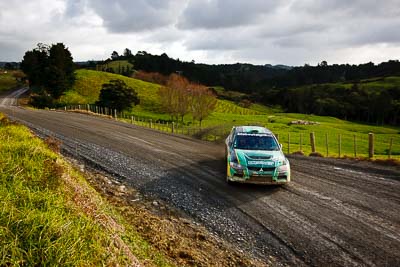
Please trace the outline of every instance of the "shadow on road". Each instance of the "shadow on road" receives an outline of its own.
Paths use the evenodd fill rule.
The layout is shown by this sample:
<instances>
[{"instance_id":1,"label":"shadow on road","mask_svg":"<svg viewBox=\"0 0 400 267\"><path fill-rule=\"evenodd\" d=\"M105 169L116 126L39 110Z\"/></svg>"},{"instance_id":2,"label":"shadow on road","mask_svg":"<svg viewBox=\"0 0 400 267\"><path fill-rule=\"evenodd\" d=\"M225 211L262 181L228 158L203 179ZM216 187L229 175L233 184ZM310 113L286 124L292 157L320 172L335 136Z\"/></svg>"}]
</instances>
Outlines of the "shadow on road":
<instances>
[{"instance_id":1,"label":"shadow on road","mask_svg":"<svg viewBox=\"0 0 400 267\"><path fill-rule=\"evenodd\" d=\"M175 204L176 206L185 210L194 208L193 206L212 208L219 210L227 209L241 205L277 193L282 190L282 186L261 185L241 184L229 184L225 181L226 171L225 172L226 164L224 159L218 160L210 160L200 161L193 164L172 168L164 172L162 176L145 183L144 188L145 192L150 192L167 201ZM190 207L184 207L188 202Z\"/></svg>"}]
</instances>

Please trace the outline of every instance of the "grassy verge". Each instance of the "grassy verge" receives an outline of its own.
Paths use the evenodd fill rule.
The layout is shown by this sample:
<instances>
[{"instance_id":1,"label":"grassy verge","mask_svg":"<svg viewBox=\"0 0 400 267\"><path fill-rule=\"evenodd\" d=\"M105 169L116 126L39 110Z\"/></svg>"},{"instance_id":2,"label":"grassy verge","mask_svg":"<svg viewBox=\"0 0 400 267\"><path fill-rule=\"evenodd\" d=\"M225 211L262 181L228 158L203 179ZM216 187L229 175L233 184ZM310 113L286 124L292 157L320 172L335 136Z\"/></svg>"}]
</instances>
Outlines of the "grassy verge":
<instances>
[{"instance_id":1,"label":"grassy verge","mask_svg":"<svg viewBox=\"0 0 400 267\"><path fill-rule=\"evenodd\" d=\"M133 266L141 262L151 266L167 266L172 265L160 253L155 250L108 204L89 186L81 175L71 167L42 141L38 138L34 138L28 129L22 126L10 123L0 114L0 182L0 266L40 266ZM53 142L48 142L50 146L57 148L57 144Z\"/></svg>"},{"instance_id":2,"label":"grassy verge","mask_svg":"<svg viewBox=\"0 0 400 267\"><path fill-rule=\"evenodd\" d=\"M9 90L9 89L14 87L17 85L17 81L15 79L12 74L12 72L9 72L5 73L0 73L0 92L3 91Z\"/></svg>"}]
</instances>

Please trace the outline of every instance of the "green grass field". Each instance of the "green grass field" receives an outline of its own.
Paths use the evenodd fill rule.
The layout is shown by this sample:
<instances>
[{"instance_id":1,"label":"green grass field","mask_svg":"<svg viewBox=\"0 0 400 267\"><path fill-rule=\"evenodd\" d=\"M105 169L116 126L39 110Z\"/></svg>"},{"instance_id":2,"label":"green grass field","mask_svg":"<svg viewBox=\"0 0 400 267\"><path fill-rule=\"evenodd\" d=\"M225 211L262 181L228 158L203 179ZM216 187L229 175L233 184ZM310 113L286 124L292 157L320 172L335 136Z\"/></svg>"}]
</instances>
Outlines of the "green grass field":
<instances>
[{"instance_id":1,"label":"green grass field","mask_svg":"<svg viewBox=\"0 0 400 267\"><path fill-rule=\"evenodd\" d=\"M392 154L394 158L400 158L400 127L369 125L346 121L331 117L284 113L277 107L268 107L258 104L254 104L249 108L243 108L228 100L218 100L216 109L202 124L202 128L211 128L202 138L212 140L223 138L234 125L244 125L253 124L265 126L278 134L286 152L289 145L288 134L290 133L290 143L289 152L300 151L300 139L302 139L301 149L306 155L311 152L309 137L310 132L314 132L316 137L317 149L321 154L326 155L326 135L328 135L328 156L339 156L338 138L341 134L341 150L340 156L354 156L354 134L356 138L357 157L366 157L368 153L368 133L372 131L375 135L375 152L377 158L387 158L390 140L393 139ZM157 93L159 85L154 84L114 74L87 70L77 70L77 81L73 90L69 91L60 101L65 104L82 104L93 103L97 100L102 84L112 79L121 79L137 91L141 100L140 104L124 114L128 118L132 116L139 117L143 120L150 120L154 122L160 120L170 120L170 116L162 112L159 99ZM400 77L389 77L383 79L367 81L362 81L362 86L370 86L371 90L376 86L383 84L387 86L400 86ZM187 115L184 119L185 128L198 128L198 123L192 121L191 115ZM292 120L318 121L319 125L289 125ZM181 132L195 131L195 129L188 129L183 128ZM351 87L350 83L341 85ZM216 91L224 89L216 87Z\"/></svg>"},{"instance_id":2,"label":"green grass field","mask_svg":"<svg viewBox=\"0 0 400 267\"><path fill-rule=\"evenodd\" d=\"M5 73L0 72L0 92L8 90L16 86L17 84L17 82L14 77L13 77L11 72Z\"/></svg>"},{"instance_id":3,"label":"green grass field","mask_svg":"<svg viewBox=\"0 0 400 267\"><path fill-rule=\"evenodd\" d=\"M129 266L131 262L116 238L120 238L139 259L152 265L165 266L170 265L162 256L140 237L133 227L128 223L88 185L84 178L74 170L56 153L50 150L45 143L38 138L34 138L29 130L22 126L10 123L0 113L0 172L0 266Z\"/></svg>"},{"instance_id":4,"label":"green grass field","mask_svg":"<svg viewBox=\"0 0 400 267\"><path fill-rule=\"evenodd\" d=\"M96 66L96 69L100 71L100 70L104 70L105 71L108 69L112 69L114 73L120 74L126 72L133 70L133 64L130 63L126 60L114 60L116 61L111 61L105 64L100 64Z\"/></svg>"}]
</instances>

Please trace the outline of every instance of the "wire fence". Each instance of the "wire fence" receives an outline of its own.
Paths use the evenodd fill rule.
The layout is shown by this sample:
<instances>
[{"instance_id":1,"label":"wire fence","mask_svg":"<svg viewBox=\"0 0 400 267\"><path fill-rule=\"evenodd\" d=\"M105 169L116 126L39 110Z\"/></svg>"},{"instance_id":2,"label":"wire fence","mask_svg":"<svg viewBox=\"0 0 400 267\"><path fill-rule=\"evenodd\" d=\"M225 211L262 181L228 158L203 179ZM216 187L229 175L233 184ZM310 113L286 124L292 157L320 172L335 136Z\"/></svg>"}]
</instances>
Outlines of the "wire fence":
<instances>
[{"instance_id":1,"label":"wire fence","mask_svg":"<svg viewBox=\"0 0 400 267\"><path fill-rule=\"evenodd\" d=\"M369 134L361 133L350 134L346 133L324 133L320 132L316 133L308 131L295 132L281 131L274 132L282 146L285 154L300 153L306 155L313 153L317 155L328 157L380 158L389 158L400 159L400 135L373 133ZM155 130L172 134L190 136L198 139L217 142L223 142L231 130L232 125L220 125L203 128L199 126L189 125L179 122L175 122L130 115L113 109L88 104L86 105L70 105L58 109L60 110L86 113L106 117L143 127L151 128Z\"/></svg>"}]
</instances>

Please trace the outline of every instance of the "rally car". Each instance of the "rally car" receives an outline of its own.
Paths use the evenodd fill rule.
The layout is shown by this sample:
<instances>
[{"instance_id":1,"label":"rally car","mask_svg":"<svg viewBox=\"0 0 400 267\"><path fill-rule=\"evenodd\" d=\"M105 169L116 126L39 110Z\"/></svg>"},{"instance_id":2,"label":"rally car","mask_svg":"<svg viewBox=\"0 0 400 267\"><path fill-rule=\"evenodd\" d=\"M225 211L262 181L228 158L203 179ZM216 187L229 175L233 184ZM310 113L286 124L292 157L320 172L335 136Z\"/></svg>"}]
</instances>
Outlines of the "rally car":
<instances>
[{"instance_id":1,"label":"rally car","mask_svg":"<svg viewBox=\"0 0 400 267\"><path fill-rule=\"evenodd\" d=\"M225 142L226 146L227 172L227 182L249 183L258 184L285 184L290 182L290 165L288 160L282 152L282 147L278 142L276 138L272 132L264 127L254 126L238 126L233 128Z\"/></svg>"}]
</instances>

